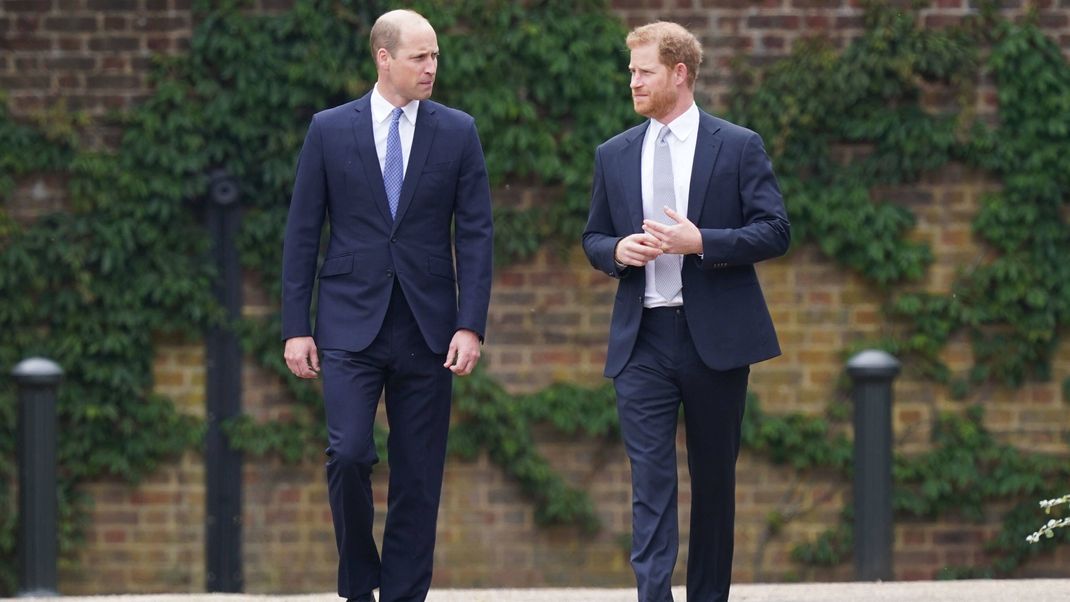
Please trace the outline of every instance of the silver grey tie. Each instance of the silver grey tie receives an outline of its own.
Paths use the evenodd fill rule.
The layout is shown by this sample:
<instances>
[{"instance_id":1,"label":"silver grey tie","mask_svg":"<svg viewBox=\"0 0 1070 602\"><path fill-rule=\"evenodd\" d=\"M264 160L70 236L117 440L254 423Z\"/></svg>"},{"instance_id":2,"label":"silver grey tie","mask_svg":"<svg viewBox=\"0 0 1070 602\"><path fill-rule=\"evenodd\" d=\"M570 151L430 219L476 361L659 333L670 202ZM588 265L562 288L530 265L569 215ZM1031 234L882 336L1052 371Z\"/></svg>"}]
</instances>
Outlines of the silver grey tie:
<instances>
[{"instance_id":1,"label":"silver grey tie","mask_svg":"<svg viewBox=\"0 0 1070 602\"><path fill-rule=\"evenodd\" d=\"M671 153L666 137L671 132L668 126L662 128L655 145L653 164L653 214L648 218L667 224L676 224L673 220L666 215L661 207L666 206L676 211L676 204ZM667 300L672 300L679 292L682 286L681 277L682 255L676 254L663 254L654 260L654 271L655 289Z\"/></svg>"}]
</instances>

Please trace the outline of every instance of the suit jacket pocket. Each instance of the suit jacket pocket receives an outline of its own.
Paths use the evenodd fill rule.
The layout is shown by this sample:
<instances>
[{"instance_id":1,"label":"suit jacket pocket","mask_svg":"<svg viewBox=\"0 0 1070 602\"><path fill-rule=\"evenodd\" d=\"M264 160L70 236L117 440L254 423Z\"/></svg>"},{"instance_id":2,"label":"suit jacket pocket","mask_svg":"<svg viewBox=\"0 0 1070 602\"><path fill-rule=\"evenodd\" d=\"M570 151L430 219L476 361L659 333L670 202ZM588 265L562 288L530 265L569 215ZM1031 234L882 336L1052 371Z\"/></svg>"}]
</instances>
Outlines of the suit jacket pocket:
<instances>
[{"instance_id":1,"label":"suit jacket pocket","mask_svg":"<svg viewBox=\"0 0 1070 602\"><path fill-rule=\"evenodd\" d=\"M429 256L428 261L428 272L433 275L451 280L455 279L452 260L435 256Z\"/></svg>"},{"instance_id":2,"label":"suit jacket pocket","mask_svg":"<svg viewBox=\"0 0 1070 602\"><path fill-rule=\"evenodd\" d=\"M321 278L346 274L351 273L353 269L353 265L354 261L353 254L347 254L325 259L320 271L319 276Z\"/></svg>"}]
</instances>

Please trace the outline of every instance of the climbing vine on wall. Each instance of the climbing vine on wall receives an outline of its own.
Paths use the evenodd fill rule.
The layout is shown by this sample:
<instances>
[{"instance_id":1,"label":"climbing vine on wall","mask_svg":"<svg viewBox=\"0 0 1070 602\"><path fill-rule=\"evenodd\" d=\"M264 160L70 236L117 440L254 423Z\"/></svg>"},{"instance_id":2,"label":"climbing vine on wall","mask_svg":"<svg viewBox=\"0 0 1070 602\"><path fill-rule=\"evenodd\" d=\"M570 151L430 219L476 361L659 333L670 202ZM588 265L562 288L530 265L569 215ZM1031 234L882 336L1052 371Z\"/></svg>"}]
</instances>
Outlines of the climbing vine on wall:
<instances>
[{"instance_id":1,"label":"climbing vine on wall","mask_svg":"<svg viewBox=\"0 0 1070 602\"><path fill-rule=\"evenodd\" d=\"M991 3L960 27L946 30L919 30L915 14L891 11L874 2L866 16L867 33L840 53L821 41L799 44L791 57L744 84L733 108L734 117L765 135L785 193L797 242L816 244L821 251L884 290L889 299L889 317L903 328L898 336L874 343L900 355L963 398L979 384L1018 387L1027 378L1047 378L1058 333L1070 317L1070 273L1064 258L1070 255L1070 232L1065 217L1070 161L1065 151L1070 140L1070 67L1057 46L1032 23L1014 24L997 16ZM987 545L993 561L987 566L945 568L946 577L1007 575L1030 553L1024 539L1035 519L1035 500L1055 494L1070 477L1065 459L1025 453L999 443L983 428L981 407L973 405L964 416L944 415L937 421L931 453L896 459L894 508L902 515L930 518L954 513L980 521L985 504L998 500L1022 501L1005 515L1002 532ZM907 184L951 161L958 161L1000 177L1002 190L988 195L973 223L975 235L989 247L991 259L963 269L947 293L896 293L894 286L919 280L931 256L927 248L904 237L914 220L905 208L871 200L874 187ZM796 547L793 557L807 564L829 565L841 563L851 546L850 516L846 522L813 541ZM953 375L939 357L952 335L966 332L973 345L974 365L965 375ZM998 90L999 109L993 124L974 115L976 83L982 70L993 74ZM958 100L956 107L943 111L922 106L926 86ZM851 464L823 463L849 472Z\"/></svg>"},{"instance_id":2,"label":"climbing vine on wall","mask_svg":"<svg viewBox=\"0 0 1070 602\"><path fill-rule=\"evenodd\" d=\"M289 12L267 15L250 14L244 1L196 2L196 25L187 55L159 58L151 97L118 120L125 134L114 152L86 149L76 140L77 120L57 109L37 127L16 123L0 112L0 194L6 199L19 176L45 171L61 173L68 184L68 210L18 222L0 211L0 332L0 366L13 366L21 357L40 354L56 359L67 371L58 406L61 427L62 551L75 547L86 510L77 485L111 474L137 482L164 458L199 443L203 425L151 391L152 340L163 333L198 340L206 326L223 318L211 295L212 273L196 202L205 196L208 172L224 168L241 183L244 220L240 243L244 268L258 275L265 290L277 299L282 233L297 153L313 111L342 103L368 90L375 78L367 42L371 21L391 3L348 0L298 0ZM493 182L544 185L548 201L536 207L498 207L496 252L501 263L531 254L545 238L571 238L582 222L593 147L608 133L635 121L629 107L622 27L599 0L527 4L498 0L466 0L448 3L428 1L411 4L435 23L442 53L435 98L476 115ZM245 418L227 426L233 443L250 452L275 452L291 459L307 457L323 446L322 407L315 388L290 377L281 362L277 318L231 325L241 331L246 351L287 382L299 407L291 421L257 424ZM494 457L513 462L509 469L540 501L540 516L551 522L591 517L589 500L567 487L527 445L474 421L467 430L471 453L478 434L496 442ZM13 385L5 370L0 378L0 577L0 591L13 591L15 513L13 500L15 407ZM483 376L466 381L473 397L507 403L503 392ZM516 428L539 416L514 414ZM473 417L487 414L488 407L469 405Z\"/></svg>"},{"instance_id":3,"label":"climbing vine on wall","mask_svg":"<svg viewBox=\"0 0 1070 602\"><path fill-rule=\"evenodd\" d=\"M242 262L277 299L282 231L297 152L312 111L344 102L369 88L375 77L366 47L367 29L387 2L300 0L286 14L254 15L232 0L200 3L189 54L159 59L152 97L120 119L125 135L116 151L91 150L78 144L75 121L56 113L35 128L0 116L0 197L7 198L17 178L42 171L65 174L70 194L68 210L21 224L0 210L0 328L0 367L33 353L54 357L68 372L60 400L63 551L77 545L84 508L77 485L110 474L137 481L167 456L198 444L203 426L151 391L152 341L161 332L197 339L205 326L223 318L211 297L206 238L190 201L204 196L208 171L223 167L241 182L244 211ZM777 166L798 243L812 245L885 291L905 335L881 343L965 394L983 381L1017 385L1027 377L1044 376L1058 330L1070 310L1067 230L1063 214L1070 167L1065 151L1070 122L1070 74L1058 49L1031 24L1013 25L988 12L960 29L920 31L913 17L873 5L867 13L866 33L841 52L819 42L800 42L792 56L742 84L731 117L762 133ZM496 207L498 263L523 259L542 245L574 246L585 215L594 145L636 121L628 101L624 30L600 1L529 3L483 0L443 3L428 1L412 5L435 23L442 52L436 98L476 116L494 184L538 184L553 196L534 207ZM513 396L484 374L456 381L459 422L451 434L451 449L468 458L484 450L534 499L539 522L598 526L593 506L584 493L567 485L536 450L529 428L536 422L598 438L616 433L612 392L559 385L527 396ZM1070 476L1062 464L997 445L984 430L978 409L962 417L942 417L931 454L896 460L897 510L908 515L935 516L963 506L969 515L993 499L1049 496L1045 483ZM964 272L949 295L897 293L897 287L922 278L932 253L906 236L914 221L908 210L870 198L873 187L909 183L954 159L1001 177L1005 187L987 199L973 226L997 258ZM278 453L293 461L318 453L324 439L319 394L313 386L290 377L280 358L277 317L235 323L248 354L286 382L299 408L287 422L257 423L245 417L227 425L233 443L251 453ZM745 420L744 445L797 468L850 471L850 444L837 433L843 412L817 416L763 414L755 401ZM970 110L935 112L921 106L922 85L939 87L968 104L980 70L988 69L997 79L1001 107L996 124L976 119ZM0 507L11 507L15 413L12 382L0 373ZM948 574L1006 573L1026 554L1011 535L1033 528L1031 515L1017 528L1014 510L995 546L995 565L952 570ZM835 564L850 550L850 528L842 526L796 549L795 558L807 564ZM951 375L938 354L956 332L968 332L974 342L976 366L966 375ZM0 592L13 590L15 513L0 520Z\"/></svg>"}]
</instances>

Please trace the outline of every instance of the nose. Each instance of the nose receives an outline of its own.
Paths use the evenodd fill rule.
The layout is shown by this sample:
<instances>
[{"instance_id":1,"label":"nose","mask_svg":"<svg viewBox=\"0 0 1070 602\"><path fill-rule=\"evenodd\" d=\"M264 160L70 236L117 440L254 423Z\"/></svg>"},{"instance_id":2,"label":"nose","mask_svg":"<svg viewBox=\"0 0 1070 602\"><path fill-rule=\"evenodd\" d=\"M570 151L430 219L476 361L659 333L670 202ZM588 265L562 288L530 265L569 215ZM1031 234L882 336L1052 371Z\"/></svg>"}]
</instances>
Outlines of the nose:
<instances>
[{"instance_id":1,"label":"nose","mask_svg":"<svg viewBox=\"0 0 1070 602\"><path fill-rule=\"evenodd\" d=\"M632 74L630 80L630 88L635 89L640 86L638 74Z\"/></svg>"}]
</instances>

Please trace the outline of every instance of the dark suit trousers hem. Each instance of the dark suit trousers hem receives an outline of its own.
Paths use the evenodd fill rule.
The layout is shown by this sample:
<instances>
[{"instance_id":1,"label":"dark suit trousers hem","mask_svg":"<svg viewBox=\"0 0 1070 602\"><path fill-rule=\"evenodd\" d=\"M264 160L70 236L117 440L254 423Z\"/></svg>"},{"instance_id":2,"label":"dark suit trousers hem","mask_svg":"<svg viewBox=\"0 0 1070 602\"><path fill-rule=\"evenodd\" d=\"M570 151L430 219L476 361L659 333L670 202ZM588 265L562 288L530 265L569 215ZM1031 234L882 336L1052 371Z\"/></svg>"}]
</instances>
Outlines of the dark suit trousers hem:
<instances>
[{"instance_id":1,"label":"dark suit trousers hem","mask_svg":"<svg viewBox=\"0 0 1070 602\"><path fill-rule=\"evenodd\" d=\"M379 588L379 602L415 602L425 600L430 584L451 400L452 372L443 367L444 355L431 353L399 286L395 284L384 322L375 340L362 352L322 349L322 375L329 444L326 470L329 496L339 556L338 591L342 598L354 598ZM373 426L380 397L384 390L387 416L390 427L388 450L390 471L387 510L383 538L381 560L373 538L374 506L371 483L372 466L378 461L373 438Z\"/></svg>"},{"instance_id":2,"label":"dark suit trousers hem","mask_svg":"<svg viewBox=\"0 0 1070 602\"><path fill-rule=\"evenodd\" d=\"M640 602L672 602L671 581L679 547L676 440L680 406L683 405L691 489L690 527L687 569L687 598L689 602L727 602L730 585L733 547L735 471L749 372L748 366L726 371L711 370L700 360L689 332L683 307L644 310L635 349L621 373L614 379L623 440L631 465L633 493L633 539L631 561L636 577Z\"/></svg>"}]
</instances>

